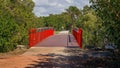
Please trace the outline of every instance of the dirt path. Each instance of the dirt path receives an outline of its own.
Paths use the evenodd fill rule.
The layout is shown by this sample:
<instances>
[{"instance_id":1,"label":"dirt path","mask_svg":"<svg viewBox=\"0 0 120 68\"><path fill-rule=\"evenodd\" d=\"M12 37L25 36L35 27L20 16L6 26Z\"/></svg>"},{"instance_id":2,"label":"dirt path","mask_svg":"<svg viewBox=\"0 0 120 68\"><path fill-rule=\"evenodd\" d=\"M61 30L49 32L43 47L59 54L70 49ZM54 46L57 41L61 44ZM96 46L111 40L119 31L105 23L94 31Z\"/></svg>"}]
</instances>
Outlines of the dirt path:
<instances>
[{"instance_id":1,"label":"dirt path","mask_svg":"<svg viewBox=\"0 0 120 68\"><path fill-rule=\"evenodd\" d=\"M32 48L28 50L28 51L21 55L12 56L8 57L4 57L0 58L0 68L119 68L120 65L119 64L115 64L112 60L116 60L114 59L110 58L106 58L111 56L108 56L104 58L99 58L91 57L90 55L94 54L95 56L95 54L99 56L101 52L95 51L97 52L86 50L84 50L77 47L69 47L71 48L67 47L66 48L60 47L51 47L53 48L47 47L43 48L43 47L38 48L38 46L36 50L36 48Z\"/></svg>"},{"instance_id":2,"label":"dirt path","mask_svg":"<svg viewBox=\"0 0 120 68\"><path fill-rule=\"evenodd\" d=\"M7 57L0 58L0 68L39 68L44 67L42 68L46 67L48 68L59 67L63 67L67 63L69 62L67 56L70 56L70 52L71 53L73 52L68 49L70 48L60 47L39 47L39 48L34 47L28 50L28 51L21 55L19 55ZM79 48L75 49L73 50L79 50L77 49ZM66 66L69 67L70 63L69 65ZM82 52L81 53L82 55Z\"/></svg>"},{"instance_id":3,"label":"dirt path","mask_svg":"<svg viewBox=\"0 0 120 68\"><path fill-rule=\"evenodd\" d=\"M0 58L0 68L35 68L48 67L46 68L61 67L66 66L68 68L70 65L71 64L67 65L65 64L69 64L68 63L70 59L70 56L73 56L69 54L72 53L72 51L67 48L61 47L51 47L53 48L47 47L43 48L43 47L38 48L38 47L36 48L32 48L28 50L28 51L21 55L6 57L8 58ZM83 52L79 53L79 54L83 54L81 53ZM69 50L69 53L68 52Z\"/></svg>"}]
</instances>

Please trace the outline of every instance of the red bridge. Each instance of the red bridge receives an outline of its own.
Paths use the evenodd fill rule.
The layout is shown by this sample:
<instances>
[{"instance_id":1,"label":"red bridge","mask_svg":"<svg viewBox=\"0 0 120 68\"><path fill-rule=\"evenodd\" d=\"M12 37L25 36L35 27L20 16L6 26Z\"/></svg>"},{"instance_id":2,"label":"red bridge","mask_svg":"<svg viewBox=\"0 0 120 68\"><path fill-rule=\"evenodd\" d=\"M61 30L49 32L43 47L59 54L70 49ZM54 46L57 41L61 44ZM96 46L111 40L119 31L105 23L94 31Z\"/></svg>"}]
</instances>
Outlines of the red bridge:
<instances>
[{"instance_id":1,"label":"red bridge","mask_svg":"<svg viewBox=\"0 0 120 68\"><path fill-rule=\"evenodd\" d=\"M29 35L29 46L32 47L65 47L76 46L80 46L78 47L82 48L82 29L78 29L76 28L72 30L72 34L68 34L68 31L63 31L58 34L54 34L54 29L50 27L47 27L43 28L34 28L29 31L30 32Z\"/></svg>"}]
</instances>

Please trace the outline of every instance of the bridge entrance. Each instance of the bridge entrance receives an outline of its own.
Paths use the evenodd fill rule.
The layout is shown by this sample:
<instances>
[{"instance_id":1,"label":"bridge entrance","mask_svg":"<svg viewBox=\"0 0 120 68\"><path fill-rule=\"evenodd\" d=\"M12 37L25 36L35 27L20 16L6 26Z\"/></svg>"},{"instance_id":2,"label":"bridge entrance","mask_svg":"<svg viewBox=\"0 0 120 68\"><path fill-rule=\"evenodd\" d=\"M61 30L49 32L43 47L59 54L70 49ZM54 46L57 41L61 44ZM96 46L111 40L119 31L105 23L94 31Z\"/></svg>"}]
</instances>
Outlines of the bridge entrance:
<instances>
[{"instance_id":1,"label":"bridge entrance","mask_svg":"<svg viewBox=\"0 0 120 68\"><path fill-rule=\"evenodd\" d=\"M30 46L31 47L73 47L80 46L82 48L81 42L82 40L81 41L82 35L81 37L82 33L81 35L82 32L80 33L79 29L73 29L72 34L69 34L69 31L62 31L57 34L54 34L54 29L52 28L37 28L39 29L35 29L33 30L32 28L30 35L29 34L30 38L29 36L30 40L29 38Z\"/></svg>"}]
</instances>

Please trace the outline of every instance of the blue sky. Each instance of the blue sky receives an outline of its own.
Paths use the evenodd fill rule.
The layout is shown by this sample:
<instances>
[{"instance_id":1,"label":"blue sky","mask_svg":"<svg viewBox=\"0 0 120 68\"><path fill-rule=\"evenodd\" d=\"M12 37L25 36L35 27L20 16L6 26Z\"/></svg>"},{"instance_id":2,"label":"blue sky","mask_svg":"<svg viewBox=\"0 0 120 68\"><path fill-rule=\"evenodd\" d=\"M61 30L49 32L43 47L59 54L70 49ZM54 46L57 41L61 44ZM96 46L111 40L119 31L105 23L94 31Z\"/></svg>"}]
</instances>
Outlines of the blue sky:
<instances>
[{"instance_id":1,"label":"blue sky","mask_svg":"<svg viewBox=\"0 0 120 68\"><path fill-rule=\"evenodd\" d=\"M66 10L69 6L73 5L71 6L76 6L80 9L84 8L82 7L86 5L91 5L89 4L89 0L33 0L34 4L35 2L35 6L33 10L33 11L37 17L44 16L48 16L50 14L60 14L60 13L65 11L65 8Z\"/></svg>"}]
</instances>

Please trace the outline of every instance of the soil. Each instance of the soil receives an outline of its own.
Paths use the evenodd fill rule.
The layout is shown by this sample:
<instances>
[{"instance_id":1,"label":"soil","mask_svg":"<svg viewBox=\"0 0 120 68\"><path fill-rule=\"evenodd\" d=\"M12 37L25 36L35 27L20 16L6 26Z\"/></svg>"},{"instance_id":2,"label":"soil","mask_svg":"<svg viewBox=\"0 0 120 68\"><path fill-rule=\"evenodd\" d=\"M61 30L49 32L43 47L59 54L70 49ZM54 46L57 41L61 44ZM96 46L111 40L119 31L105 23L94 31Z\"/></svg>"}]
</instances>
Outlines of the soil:
<instances>
[{"instance_id":1,"label":"soil","mask_svg":"<svg viewBox=\"0 0 120 68\"><path fill-rule=\"evenodd\" d=\"M34 47L27 50L21 51L19 50L17 51L4 54L0 54L0 68L119 68L120 66L120 65L115 62L113 62L111 58L101 58L93 57L89 57L89 55L92 51L85 50L78 48L73 48L57 47ZM93 53L95 54L94 51ZM115 60L114 58L113 60Z\"/></svg>"},{"instance_id":2,"label":"soil","mask_svg":"<svg viewBox=\"0 0 120 68\"><path fill-rule=\"evenodd\" d=\"M23 53L24 53L28 50L24 49L22 50L20 49L16 49L16 50L11 52L5 53L0 53L0 68L19 68L32 67L30 64L35 64L38 60L38 59L42 59L38 61L40 62L41 60L41 62L44 61L45 58L47 58L47 56L43 56L45 57L41 56L41 57L28 55L27 57L27 55L23 55ZM36 62L34 62L35 60Z\"/></svg>"}]
</instances>

